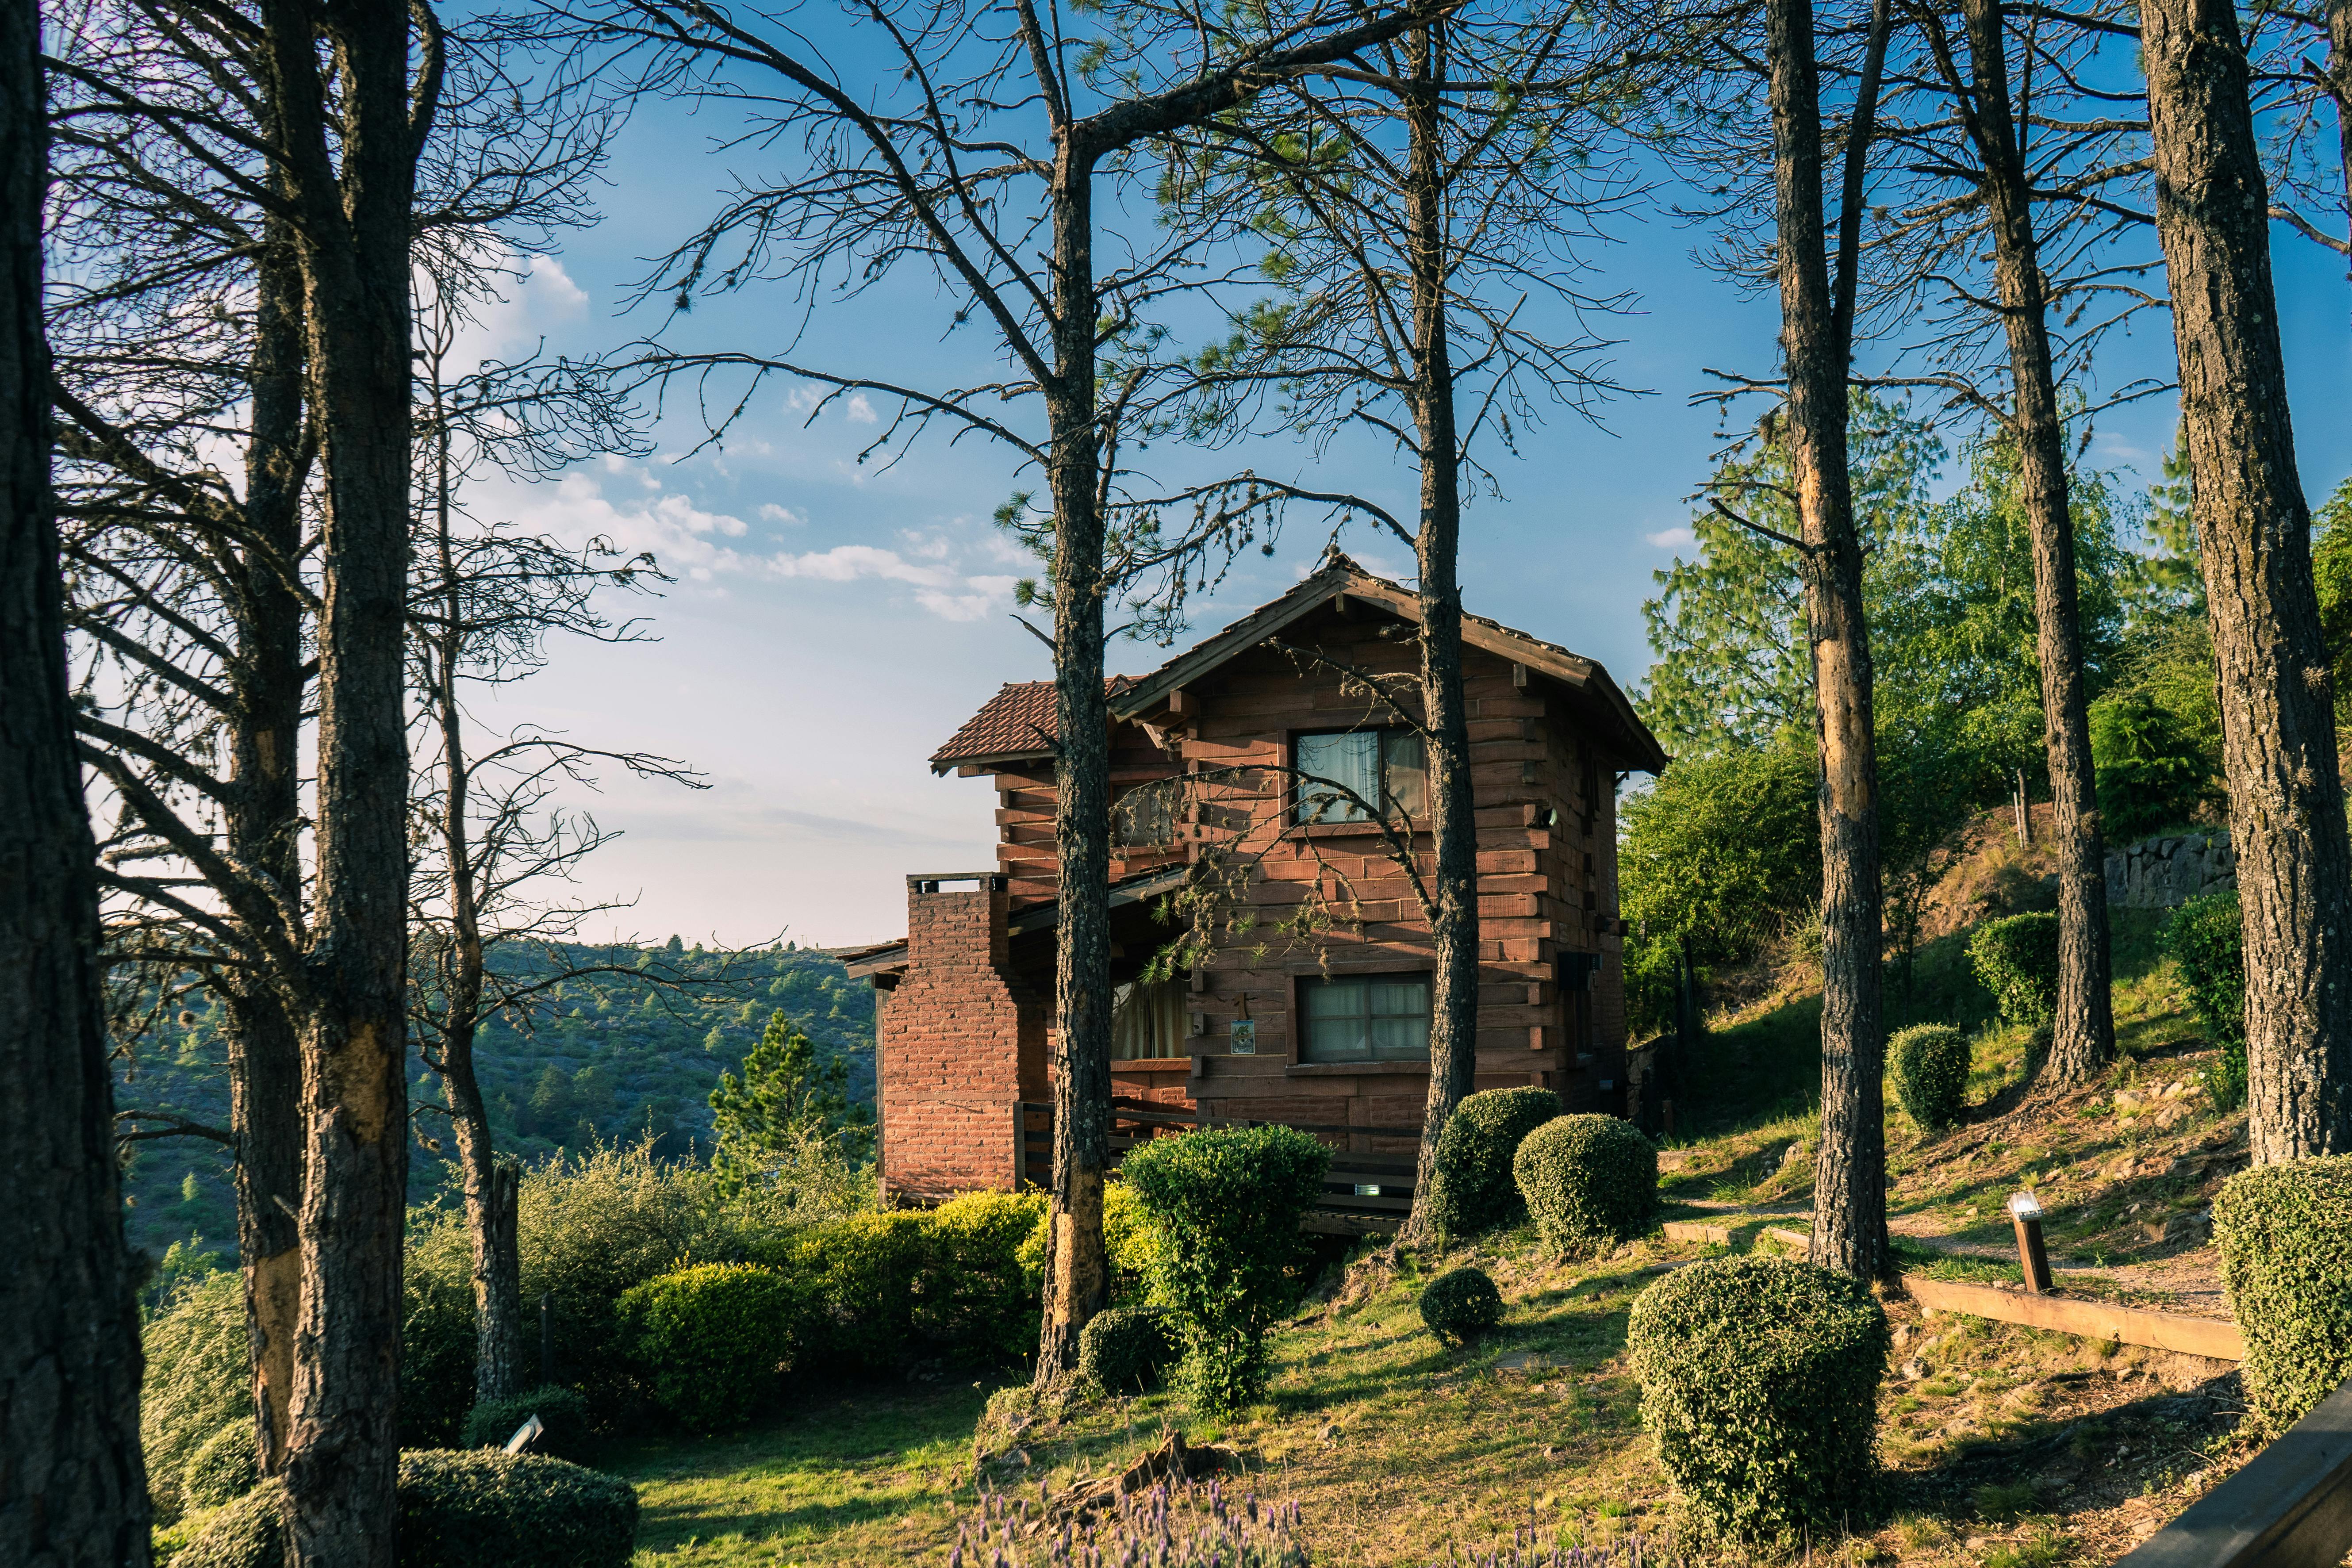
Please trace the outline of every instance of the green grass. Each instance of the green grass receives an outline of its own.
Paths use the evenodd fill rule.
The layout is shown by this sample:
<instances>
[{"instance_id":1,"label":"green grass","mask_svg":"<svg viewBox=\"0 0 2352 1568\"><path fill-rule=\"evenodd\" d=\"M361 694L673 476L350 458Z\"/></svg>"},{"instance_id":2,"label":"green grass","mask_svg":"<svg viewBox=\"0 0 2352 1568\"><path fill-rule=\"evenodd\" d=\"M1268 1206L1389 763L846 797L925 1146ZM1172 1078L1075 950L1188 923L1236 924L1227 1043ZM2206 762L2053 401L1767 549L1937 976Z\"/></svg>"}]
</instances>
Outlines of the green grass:
<instances>
[{"instance_id":1,"label":"green grass","mask_svg":"<svg viewBox=\"0 0 2352 1568\"><path fill-rule=\"evenodd\" d=\"M732 1438L652 1440L620 1450L604 1462L637 1486L642 1510L636 1563L693 1568L762 1563L866 1563L941 1556L953 1535L957 1491L971 1472L971 1436L985 1394L968 1381L949 1384L891 1385L825 1392L776 1424Z\"/></svg>"}]
</instances>

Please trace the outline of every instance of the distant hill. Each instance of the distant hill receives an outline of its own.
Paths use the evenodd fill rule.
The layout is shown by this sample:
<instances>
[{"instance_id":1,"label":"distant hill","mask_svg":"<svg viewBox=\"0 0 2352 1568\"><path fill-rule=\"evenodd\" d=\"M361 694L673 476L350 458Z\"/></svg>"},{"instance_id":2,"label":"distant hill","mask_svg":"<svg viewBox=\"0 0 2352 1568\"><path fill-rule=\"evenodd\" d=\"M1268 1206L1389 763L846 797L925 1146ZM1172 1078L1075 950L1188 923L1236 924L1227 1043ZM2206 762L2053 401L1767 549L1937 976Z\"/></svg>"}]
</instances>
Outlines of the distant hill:
<instances>
[{"instance_id":1,"label":"distant hill","mask_svg":"<svg viewBox=\"0 0 2352 1568\"><path fill-rule=\"evenodd\" d=\"M873 990L822 950L789 947L728 952L682 946L674 937L666 949L574 946L566 950L573 962L624 971L572 979L524 1028L500 1018L477 1042L478 1070L499 1145L530 1163L589 1143L653 1137L667 1158L708 1159L711 1121L707 1100L721 1071L737 1070L774 1012L782 1011L829 1056L846 1060L854 1096L870 1103L873 1094ZM178 1138L136 1144L125 1179L126 1219L133 1246L158 1256L172 1243L200 1235L206 1248L234 1250L236 1226L229 1150L206 1139ZM166 1111L226 1130L230 1116L221 1005L200 991L183 997L167 1027L149 1033L116 1061L117 1108ZM416 1119L420 1132L443 1142L444 1153L411 1146L411 1199L424 1200L448 1182L447 1119L426 1112ZM658 990L632 973L659 958L707 982L683 990ZM438 1101L438 1079L413 1057L411 1106ZM540 960L519 950L499 961L522 973Z\"/></svg>"}]
</instances>

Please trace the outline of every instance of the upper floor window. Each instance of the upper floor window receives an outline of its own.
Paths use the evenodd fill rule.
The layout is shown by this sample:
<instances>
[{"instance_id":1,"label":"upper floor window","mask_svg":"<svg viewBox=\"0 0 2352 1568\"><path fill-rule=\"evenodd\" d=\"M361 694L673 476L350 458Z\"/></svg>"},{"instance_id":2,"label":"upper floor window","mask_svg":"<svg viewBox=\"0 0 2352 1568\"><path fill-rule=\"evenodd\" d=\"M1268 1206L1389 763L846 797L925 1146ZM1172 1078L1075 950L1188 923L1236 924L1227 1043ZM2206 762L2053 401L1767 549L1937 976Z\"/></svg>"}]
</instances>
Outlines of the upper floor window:
<instances>
[{"instance_id":1,"label":"upper floor window","mask_svg":"<svg viewBox=\"0 0 2352 1568\"><path fill-rule=\"evenodd\" d=\"M1302 978L1298 983L1303 1024L1300 1059L1306 1062L1427 1060L1429 1053L1432 984L1430 975L1420 973Z\"/></svg>"},{"instance_id":2,"label":"upper floor window","mask_svg":"<svg viewBox=\"0 0 2352 1568\"><path fill-rule=\"evenodd\" d=\"M1112 808L1114 834L1118 844L1128 847L1153 847L1176 842L1177 784L1176 781L1142 784L1125 792Z\"/></svg>"},{"instance_id":3,"label":"upper floor window","mask_svg":"<svg viewBox=\"0 0 2352 1568\"><path fill-rule=\"evenodd\" d=\"M1297 822L1309 825L1368 821L1367 805L1417 820L1424 814L1427 792L1427 765L1422 736L1406 729L1360 729L1345 731L1297 735L1293 755L1298 773L1295 816Z\"/></svg>"}]
</instances>

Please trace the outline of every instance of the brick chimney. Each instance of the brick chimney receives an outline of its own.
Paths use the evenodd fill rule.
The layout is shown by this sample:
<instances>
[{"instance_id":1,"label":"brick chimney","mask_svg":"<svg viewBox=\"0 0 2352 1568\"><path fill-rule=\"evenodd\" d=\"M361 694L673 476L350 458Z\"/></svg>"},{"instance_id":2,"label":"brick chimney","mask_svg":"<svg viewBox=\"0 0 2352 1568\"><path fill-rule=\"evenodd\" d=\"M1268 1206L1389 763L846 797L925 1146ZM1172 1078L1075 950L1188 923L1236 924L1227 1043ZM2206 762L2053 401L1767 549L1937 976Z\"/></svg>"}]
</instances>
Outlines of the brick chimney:
<instances>
[{"instance_id":1,"label":"brick chimney","mask_svg":"<svg viewBox=\"0 0 2352 1568\"><path fill-rule=\"evenodd\" d=\"M881 1101L881 1177L885 1194L929 1202L978 1188L1009 1189L1015 1181L1015 1105L1045 1100L1045 1001L1010 970L1008 879L997 871L961 874L921 874L908 877L908 968L882 1010L877 1034L877 1089Z\"/></svg>"}]
</instances>

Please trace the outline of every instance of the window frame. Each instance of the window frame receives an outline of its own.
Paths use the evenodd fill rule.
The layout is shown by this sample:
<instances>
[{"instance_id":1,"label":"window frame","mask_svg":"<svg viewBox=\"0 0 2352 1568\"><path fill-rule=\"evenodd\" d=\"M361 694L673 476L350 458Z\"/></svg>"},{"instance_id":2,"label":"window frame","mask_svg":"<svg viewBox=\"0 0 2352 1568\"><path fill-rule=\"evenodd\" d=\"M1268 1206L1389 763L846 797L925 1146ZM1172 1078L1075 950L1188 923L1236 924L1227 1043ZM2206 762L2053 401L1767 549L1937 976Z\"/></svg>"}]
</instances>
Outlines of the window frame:
<instances>
[{"instance_id":1,"label":"window frame","mask_svg":"<svg viewBox=\"0 0 2352 1568\"><path fill-rule=\"evenodd\" d=\"M1302 742L1329 736L1367 734L1376 737L1381 805L1392 805L1385 737L1391 735L1412 736L1423 745L1423 798L1421 810L1409 816L1399 807L1393 821L1410 821L1415 832L1429 830L1427 799L1427 740L1420 731L1409 725L1390 723L1293 729L1286 733L1285 752L1291 773L1284 810L1284 831L1293 832L1302 829L1370 829L1381 819L1371 816L1307 819L1303 815L1307 781L1301 756ZM1353 804L1336 798L1325 809L1355 810Z\"/></svg>"},{"instance_id":2,"label":"window frame","mask_svg":"<svg viewBox=\"0 0 2352 1568\"><path fill-rule=\"evenodd\" d=\"M1291 992L1292 1012L1290 1065L1333 1070L1430 1070L1429 1037L1434 1022L1434 973L1433 968L1337 971L1328 974L1297 974L1292 977ZM1410 1058L1388 1058L1368 1055L1359 1058L1317 1059L1309 1055L1311 1021L1308 1012L1308 996L1320 985L1391 984L1410 980L1419 981L1423 987L1424 1008L1421 1015L1424 1024L1421 1055ZM1375 1016L1367 1011L1364 1016L1368 1028Z\"/></svg>"}]
</instances>

